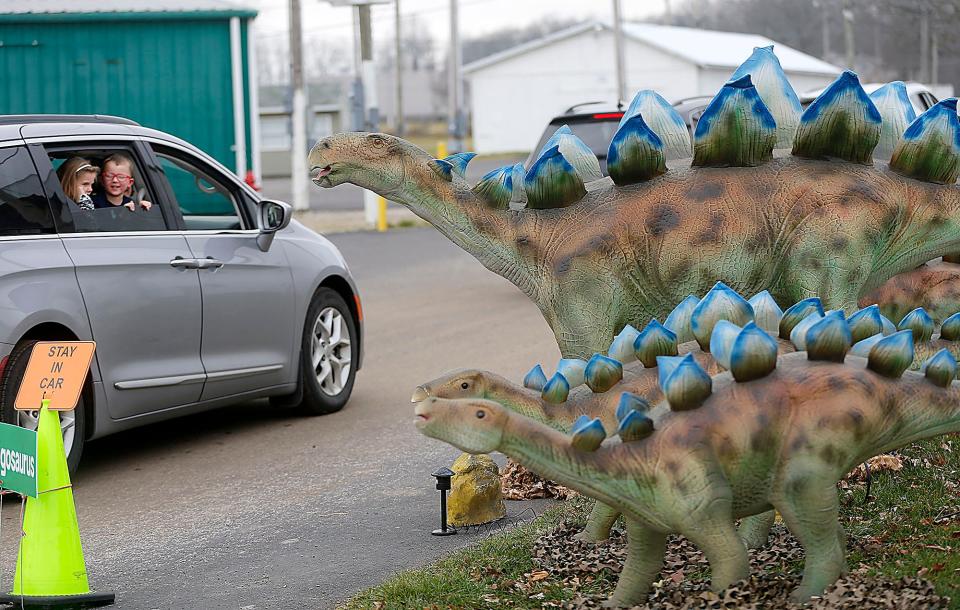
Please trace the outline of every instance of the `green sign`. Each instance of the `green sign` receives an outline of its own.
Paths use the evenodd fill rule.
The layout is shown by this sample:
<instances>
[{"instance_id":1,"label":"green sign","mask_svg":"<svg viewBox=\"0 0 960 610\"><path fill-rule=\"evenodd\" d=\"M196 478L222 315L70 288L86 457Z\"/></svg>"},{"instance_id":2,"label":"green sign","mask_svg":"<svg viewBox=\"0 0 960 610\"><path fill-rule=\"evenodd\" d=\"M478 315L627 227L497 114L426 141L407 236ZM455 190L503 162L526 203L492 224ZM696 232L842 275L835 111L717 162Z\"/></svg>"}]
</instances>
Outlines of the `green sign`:
<instances>
[{"instance_id":1,"label":"green sign","mask_svg":"<svg viewBox=\"0 0 960 610\"><path fill-rule=\"evenodd\" d=\"M14 425L4 423L0 423L0 487L28 496L37 498L37 462L37 432Z\"/></svg>"}]
</instances>

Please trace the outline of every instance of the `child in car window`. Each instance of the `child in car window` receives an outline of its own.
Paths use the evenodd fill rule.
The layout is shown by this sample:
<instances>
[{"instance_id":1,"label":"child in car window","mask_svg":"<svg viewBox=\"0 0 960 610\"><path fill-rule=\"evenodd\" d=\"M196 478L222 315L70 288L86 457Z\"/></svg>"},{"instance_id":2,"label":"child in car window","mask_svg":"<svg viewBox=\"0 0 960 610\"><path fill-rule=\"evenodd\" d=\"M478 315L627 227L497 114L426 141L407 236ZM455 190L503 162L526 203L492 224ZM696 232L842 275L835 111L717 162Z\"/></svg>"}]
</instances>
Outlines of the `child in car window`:
<instances>
[{"instance_id":1,"label":"child in car window","mask_svg":"<svg viewBox=\"0 0 960 610\"><path fill-rule=\"evenodd\" d=\"M75 202L81 210L93 210L95 206L91 196L99 169L88 160L84 158L75 156L68 159L60 166L58 173L63 191L69 198Z\"/></svg>"},{"instance_id":2,"label":"child in car window","mask_svg":"<svg viewBox=\"0 0 960 610\"><path fill-rule=\"evenodd\" d=\"M100 176L100 183L102 191L93 195L92 200L96 208L106 208L118 206L123 206L131 211L135 210L136 204L133 199L126 195L127 189L133 185L132 169L134 165L132 159L123 153L115 153L104 159L102 172ZM152 203L143 199L139 204L143 209L148 210L152 207Z\"/></svg>"}]
</instances>

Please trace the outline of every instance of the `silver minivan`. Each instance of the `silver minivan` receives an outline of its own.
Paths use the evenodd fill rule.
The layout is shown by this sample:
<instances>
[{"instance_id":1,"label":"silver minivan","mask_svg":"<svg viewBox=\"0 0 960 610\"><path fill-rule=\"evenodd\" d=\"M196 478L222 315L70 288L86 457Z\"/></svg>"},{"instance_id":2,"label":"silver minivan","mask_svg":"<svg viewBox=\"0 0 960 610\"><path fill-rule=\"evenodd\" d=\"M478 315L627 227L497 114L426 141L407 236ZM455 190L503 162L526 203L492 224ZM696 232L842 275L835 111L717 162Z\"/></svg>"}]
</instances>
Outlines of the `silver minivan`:
<instances>
[{"instance_id":1,"label":"silver minivan","mask_svg":"<svg viewBox=\"0 0 960 610\"><path fill-rule=\"evenodd\" d=\"M86 441L133 427L254 398L269 397L276 408L295 407L306 413L321 414L339 410L348 401L361 360L362 310L356 285L340 252L328 240L291 219L290 205L265 199L212 158L178 138L117 117L58 115L0 116L0 411L3 421L36 428L38 412L14 411L14 400L33 342L44 340L96 340L97 350L78 408L61 416L70 469L77 467ZM78 165L95 168L100 183L104 161L111 157L130 159L124 205L91 207L64 192L63 169Z\"/></svg>"}]
</instances>

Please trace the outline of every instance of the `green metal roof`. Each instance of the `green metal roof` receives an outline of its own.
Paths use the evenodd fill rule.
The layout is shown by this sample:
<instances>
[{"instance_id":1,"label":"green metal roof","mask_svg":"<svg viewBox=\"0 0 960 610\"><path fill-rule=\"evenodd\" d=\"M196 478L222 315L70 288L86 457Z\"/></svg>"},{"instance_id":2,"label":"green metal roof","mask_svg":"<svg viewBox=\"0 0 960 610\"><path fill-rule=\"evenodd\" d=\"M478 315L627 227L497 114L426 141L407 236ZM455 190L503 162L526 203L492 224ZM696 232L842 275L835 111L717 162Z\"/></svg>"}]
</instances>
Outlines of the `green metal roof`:
<instances>
[{"instance_id":1,"label":"green metal roof","mask_svg":"<svg viewBox=\"0 0 960 610\"><path fill-rule=\"evenodd\" d=\"M231 17L254 17L257 13L257 9L227 0L32 0L28 2L6 3L0 11L0 21L99 20L122 19L156 19Z\"/></svg>"}]
</instances>

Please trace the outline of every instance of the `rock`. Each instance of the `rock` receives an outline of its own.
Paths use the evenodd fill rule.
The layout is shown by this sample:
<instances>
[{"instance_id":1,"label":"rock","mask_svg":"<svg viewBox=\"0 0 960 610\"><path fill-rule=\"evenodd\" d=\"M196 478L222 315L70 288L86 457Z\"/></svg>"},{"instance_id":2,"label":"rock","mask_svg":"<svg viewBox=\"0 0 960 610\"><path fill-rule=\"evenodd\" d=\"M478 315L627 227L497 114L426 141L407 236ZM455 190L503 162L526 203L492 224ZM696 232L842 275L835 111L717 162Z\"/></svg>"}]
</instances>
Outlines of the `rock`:
<instances>
[{"instance_id":1,"label":"rock","mask_svg":"<svg viewBox=\"0 0 960 610\"><path fill-rule=\"evenodd\" d=\"M447 509L449 524L455 527L478 525L498 520L506 516L506 512L501 491L499 469L496 463L487 455L473 455L464 453L454 463L452 467L454 474Z\"/></svg>"}]
</instances>

